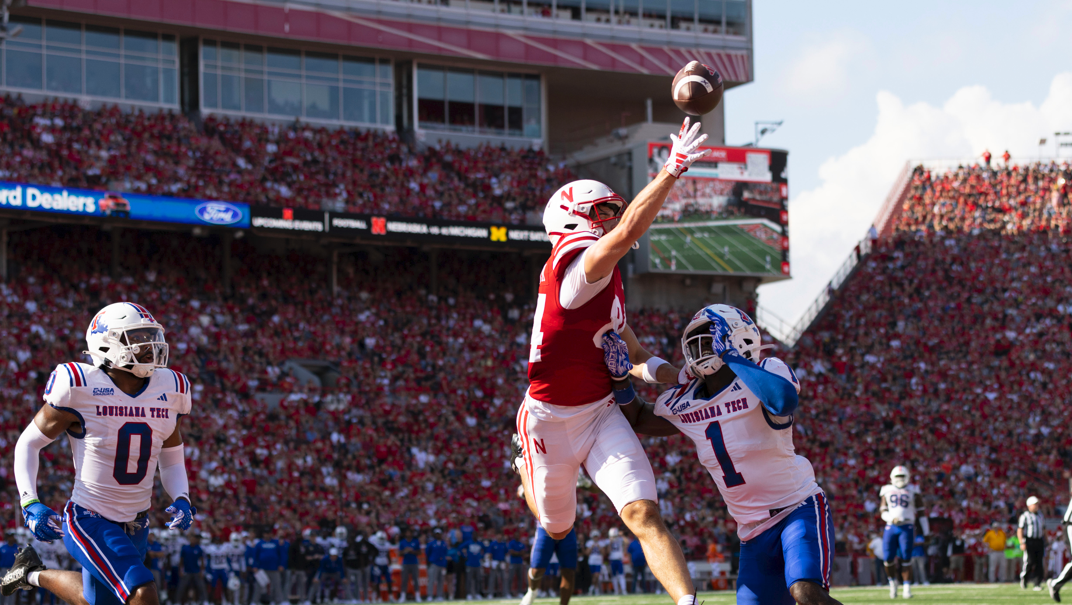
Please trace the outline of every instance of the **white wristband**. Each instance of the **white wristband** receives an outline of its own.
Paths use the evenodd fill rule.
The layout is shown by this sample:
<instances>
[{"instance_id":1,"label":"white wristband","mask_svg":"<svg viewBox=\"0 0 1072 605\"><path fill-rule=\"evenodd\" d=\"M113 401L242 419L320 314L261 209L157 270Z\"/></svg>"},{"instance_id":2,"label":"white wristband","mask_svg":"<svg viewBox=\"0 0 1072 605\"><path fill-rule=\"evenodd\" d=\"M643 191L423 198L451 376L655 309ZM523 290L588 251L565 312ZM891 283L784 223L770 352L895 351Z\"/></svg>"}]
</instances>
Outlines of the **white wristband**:
<instances>
[{"instance_id":1,"label":"white wristband","mask_svg":"<svg viewBox=\"0 0 1072 605\"><path fill-rule=\"evenodd\" d=\"M660 382L656 376L658 367L669 362L655 356L651 356L642 366L642 375L645 382L651 384L655 384Z\"/></svg>"}]
</instances>

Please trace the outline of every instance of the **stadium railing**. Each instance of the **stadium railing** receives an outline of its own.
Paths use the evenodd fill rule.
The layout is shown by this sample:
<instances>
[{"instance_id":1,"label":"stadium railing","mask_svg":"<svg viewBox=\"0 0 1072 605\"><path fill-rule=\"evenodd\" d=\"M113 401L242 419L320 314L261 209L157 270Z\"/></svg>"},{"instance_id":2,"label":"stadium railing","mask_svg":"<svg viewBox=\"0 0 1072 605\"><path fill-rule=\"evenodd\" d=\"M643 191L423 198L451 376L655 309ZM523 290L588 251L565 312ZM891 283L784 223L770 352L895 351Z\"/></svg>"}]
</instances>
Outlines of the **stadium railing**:
<instances>
[{"instance_id":1,"label":"stadium railing","mask_svg":"<svg viewBox=\"0 0 1072 605\"><path fill-rule=\"evenodd\" d=\"M874 225L879 238L885 238L890 236L895 225L903 210L903 203L907 195L912 178L914 163L906 162L894 182L876 218Z\"/></svg>"}]
</instances>

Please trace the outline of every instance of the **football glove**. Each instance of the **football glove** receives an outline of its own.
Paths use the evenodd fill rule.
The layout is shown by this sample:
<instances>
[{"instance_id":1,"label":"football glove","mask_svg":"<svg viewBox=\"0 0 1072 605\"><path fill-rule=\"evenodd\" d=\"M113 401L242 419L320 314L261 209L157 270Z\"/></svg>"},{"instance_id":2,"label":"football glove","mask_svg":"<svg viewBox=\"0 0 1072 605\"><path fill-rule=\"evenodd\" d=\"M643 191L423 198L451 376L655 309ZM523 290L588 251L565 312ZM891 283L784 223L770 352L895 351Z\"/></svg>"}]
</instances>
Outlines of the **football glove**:
<instances>
[{"instance_id":1,"label":"football glove","mask_svg":"<svg viewBox=\"0 0 1072 605\"><path fill-rule=\"evenodd\" d=\"M730 327L724 318L717 314L712 313L710 316L709 331L712 337L712 351L720 358L724 358L729 351L737 352L730 344L730 339L731 331Z\"/></svg>"},{"instance_id":2,"label":"football glove","mask_svg":"<svg viewBox=\"0 0 1072 605\"><path fill-rule=\"evenodd\" d=\"M39 502L33 502L23 509L25 527L29 529L36 539L43 542L50 542L63 538L62 519L54 510Z\"/></svg>"},{"instance_id":3,"label":"football glove","mask_svg":"<svg viewBox=\"0 0 1072 605\"><path fill-rule=\"evenodd\" d=\"M165 509L165 512L172 514L172 519L167 523L167 527L171 529L178 529L181 531L185 531L190 528L196 515L197 509L190 504L187 500L181 498L174 501L172 505Z\"/></svg>"},{"instance_id":4,"label":"football glove","mask_svg":"<svg viewBox=\"0 0 1072 605\"><path fill-rule=\"evenodd\" d=\"M602 337L602 346L604 353L604 361L614 381L619 381L627 379L633 366L629 359L628 346L620 336L612 330L605 333Z\"/></svg>"},{"instance_id":5,"label":"football glove","mask_svg":"<svg viewBox=\"0 0 1072 605\"><path fill-rule=\"evenodd\" d=\"M690 118L686 117L677 136L670 134L672 145L669 156L664 165L665 170L677 179L697 160L710 155L711 149L696 152L697 148L708 138L707 134L698 135L702 123L698 121L690 128Z\"/></svg>"}]
</instances>

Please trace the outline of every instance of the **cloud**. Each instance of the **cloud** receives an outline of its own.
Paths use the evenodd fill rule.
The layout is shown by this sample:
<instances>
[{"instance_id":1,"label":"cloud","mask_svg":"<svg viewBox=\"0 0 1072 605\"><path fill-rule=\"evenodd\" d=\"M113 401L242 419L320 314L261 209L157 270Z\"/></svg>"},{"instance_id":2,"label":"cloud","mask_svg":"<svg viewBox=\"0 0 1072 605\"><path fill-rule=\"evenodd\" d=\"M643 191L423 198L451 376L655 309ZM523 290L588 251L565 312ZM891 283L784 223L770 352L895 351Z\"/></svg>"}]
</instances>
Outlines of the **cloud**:
<instances>
[{"instance_id":1,"label":"cloud","mask_svg":"<svg viewBox=\"0 0 1072 605\"><path fill-rule=\"evenodd\" d=\"M843 32L810 42L802 49L779 80L783 82L782 93L797 102L815 103L844 94L849 89L850 73L853 62L869 56L869 45L865 38L854 32Z\"/></svg>"},{"instance_id":2,"label":"cloud","mask_svg":"<svg viewBox=\"0 0 1072 605\"><path fill-rule=\"evenodd\" d=\"M873 132L866 142L820 164L818 187L792 195L789 208L792 280L761 287L759 304L792 323L805 311L868 230L901 168L910 160L946 158L975 159L987 148L996 156L1008 148L1014 158L1031 158L1040 153L1037 144L1040 137L1051 139L1043 152L1053 153L1052 136L1055 131L1072 131L1072 72L1054 76L1046 98L1037 106L1030 102L1006 103L995 100L989 90L978 85L958 89L940 108L923 102L909 105L885 90L876 95L878 114Z\"/></svg>"}]
</instances>

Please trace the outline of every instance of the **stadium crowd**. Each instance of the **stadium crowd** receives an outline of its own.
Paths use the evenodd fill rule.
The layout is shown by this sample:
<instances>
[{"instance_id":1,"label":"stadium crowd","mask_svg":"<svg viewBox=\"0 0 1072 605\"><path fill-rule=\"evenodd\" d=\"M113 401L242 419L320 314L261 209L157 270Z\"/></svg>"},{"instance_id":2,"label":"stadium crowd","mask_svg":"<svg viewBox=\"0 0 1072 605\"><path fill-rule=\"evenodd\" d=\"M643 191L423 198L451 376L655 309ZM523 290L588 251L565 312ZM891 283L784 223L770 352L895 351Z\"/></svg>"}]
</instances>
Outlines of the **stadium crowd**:
<instances>
[{"instance_id":1,"label":"stadium crowd","mask_svg":"<svg viewBox=\"0 0 1072 605\"><path fill-rule=\"evenodd\" d=\"M550 193L574 177L564 164L554 163L541 151L510 149L487 146L463 150L444 142L418 150L390 132L323 128L297 122L285 125L209 116L201 122L169 112L126 112L114 106L88 110L71 101L54 100L30 104L9 95L0 97L0 180L92 189L241 202L263 205L443 219L525 223L527 211L540 210Z\"/></svg>"}]
</instances>

